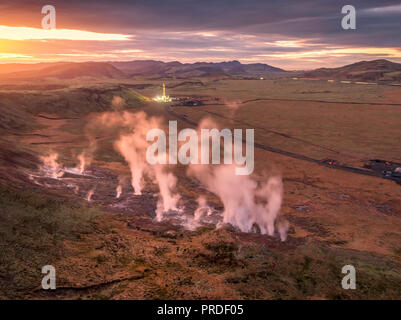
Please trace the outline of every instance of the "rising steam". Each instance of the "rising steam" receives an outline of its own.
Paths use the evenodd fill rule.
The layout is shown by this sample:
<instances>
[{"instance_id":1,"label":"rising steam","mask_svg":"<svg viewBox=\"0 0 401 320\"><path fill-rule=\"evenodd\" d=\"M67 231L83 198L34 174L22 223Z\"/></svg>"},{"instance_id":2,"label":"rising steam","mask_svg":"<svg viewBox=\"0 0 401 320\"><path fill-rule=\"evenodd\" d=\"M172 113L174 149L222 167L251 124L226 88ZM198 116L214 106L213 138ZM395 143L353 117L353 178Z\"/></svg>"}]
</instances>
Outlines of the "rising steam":
<instances>
[{"instance_id":1,"label":"rising steam","mask_svg":"<svg viewBox=\"0 0 401 320\"><path fill-rule=\"evenodd\" d=\"M93 188L88 191L86 198L86 199L89 203L92 199L93 194L94 195L96 188L96 186L93 187Z\"/></svg>"},{"instance_id":2,"label":"rising steam","mask_svg":"<svg viewBox=\"0 0 401 320\"><path fill-rule=\"evenodd\" d=\"M257 181L255 177L235 175L235 166L231 165L212 166L198 165L190 165L189 174L195 176L211 192L218 196L224 205L223 222L231 224L238 227L242 232L251 232L256 224L259 227L261 234L267 234L273 236L275 229L275 222L279 214L282 201L283 187L281 178L277 176L270 177L263 181ZM280 230L281 239L285 240L286 234L285 225Z\"/></svg>"},{"instance_id":3,"label":"rising steam","mask_svg":"<svg viewBox=\"0 0 401 320\"><path fill-rule=\"evenodd\" d=\"M211 192L218 196L224 205L223 222L228 223L237 227L244 232L251 232L256 225L262 234L266 234L273 236L275 232L275 224L280 212L283 194L283 186L281 177L276 175L271 177L266 176L262 177L258 177L254 175L235 175L235 165L207 165L191 164L188 170L188 174L195 177ZM199 126L198 131L205 128L218 127L211 119L204 119ZM279 230L280 238L285 242L288 226L288 222L280 225ZM209 157L209 154L203 156Z\"/></svg>"},{"instance_id":4,"label":"rising steam","mask_svg":"<svg viewBox=\"0 0 401 320\"><path fill-rule=\"evenodd\" d=\"M242 175L236 175L236 165L232 164L194 164L199 162L195 161L188 166L187 175L192 178L196 178L207 190L217 196L224 206L223 217L223 223L227 223L237 227L244 232L251 232L258 228L261 234L267 234L271 236L278 232L282 241L287 240L288 221L279 218L283 195L283 185L281 177L277 175L270 176ZM177 191L177 177L173 174L171 165L161 164L150 165L146 159L146 153L150 143L146 138L149 131L156 128L162 129L164 128L162 119L148 116L144 112L130 113L126 111L115 111L102 114L97 120L105 129L111 129L116 136L114 148L124 159L130 170L130 183L136 196L142 195L147 181L158 186L156 217L157 221L161 221L169 211L182 212L179 204L181 197ZM197 200L198 204L193 216L184 224L191 229L199 227L201 220L213 214L213 209L208 205L205 197L201 196ZM57 162L58 156L56 152L41 158L43 162L42 168L53 178L60 178L64 172L63 167ZM95 139L91 138L91 143L88 149L81 152L77 158L79 162L76 169L83 175L87 167L91 163ZM115 190L115 196L118 200L128 187L124 182L126 177L120 177ZM112 103L114 110L120 110L124 104L124 100L118 97L114 97ZM209 120L205 120L199 125L198 132L204 128L217 128L216 124ZM95 190L95 186L86 194L86 200L91 201ZM234 112L238 108L238 104L233 102L231 108ZM76 187L74 191L78 193L80 187ZM196 153L197 157L206 156ZM166 154L157 154L162 158ZM211 149L206 151L211 154Z\"/></svg>"},{"instance_id":5,"label":"rising steam","mask_svg":"<svg viewBox=\"0 0 401 320\"><path fill-rule=\"evenodd\" d=\"M91 160L90 156L89 158L84 150L82 153L77 156L77 158L79 162L79 164L77 168L81 175L82 174L84 173L87 166L90 165Z\"/></svg>"},{"instance_id":6,"label":"rising steam","mask_svg":"<svg viewBox=\"0 0 401 320\"><path fill-rule=\"evenodd\" d=\"M112 103L112 107L115 111L119 111L122 110L125 104L125 99L119 96L113 96Z\"/></svg>"},{"instance_id":7,"label":"rising steam","mask_svg":"<svg viewBox=\"0 0 401 320\"><path fill-rule=\"evenodd\" d=\"M156 217L159 222L163 219L163 214L171 210L178 211L177 204L180 198L179 194L174 194L173 191L175 188L177 180L175 176L171 173L167 171L165 167L159 165L154 166L155 182L158 184L160 192L159 194L156 212Z\"/></svg>"},{"instance_id":8,"label":"rising steam","mask_svg":"<svg viewBox=\"0 0 401 320\"><path fill-rule=\"evenodd\" d=\"M194 213L194 220L197 222L199 222L202 217L205 216L209 216L212 212L212 208L207 205L207 202L205 197L204 196L200 196L197 200L198 206Z\"/></svg>"},{"instance_id":9,"label":"rising steam","mask_svg":"<svg viewBox=\"0 0 401 320\"><path fill-rule=\"evenodd\" d=\"M116 197L118 200L121 196L123 191L123 187L125 183L126 179L126 177L124 176L120 176L118 180L118 184L116 188Z\"/></svg>"},{"instance_id":10,"label":"rising steam","mask_svg":"<svg viewBox=\"0 0 401 320\"><path fill-rule=\"evenodd\" d=\"M180 197L175 191L177 179L169 170L166 165L150 165L146 160L146 151L149 146L149 142L146 139L147 132L155 128L162 128L161 119L153 117L149 117L143 112L139 112L134 114L126 112L121 113L107 113L102 116L102 121L103 125L129 127L129 132L121 134L115 144L115 148L124 158L130 168L131 176L131 185L134 190L134 195L141 195L144 185L144 176L148 176L152 182L158 185L159 190L156 214L156 219L161 222L164 214L171 210L175 211L179 210L177 205ZM117 196L119 194L117 189Z\"/></svg>"},{"instance_id":11,"label":"rising steam","mask_svg":"<svg viewBox=\"0 0 401 320\"><path fill-rule=\"evenodd\" d=\"M40 159L42 160L43 164L41 168L44 172L45 172L51 177L55 179L57 179L63 176L64 172L62 166L57 162L58 158L58 153L51 152L48 156L41 156Z\"/></svg>"}]
</instances>

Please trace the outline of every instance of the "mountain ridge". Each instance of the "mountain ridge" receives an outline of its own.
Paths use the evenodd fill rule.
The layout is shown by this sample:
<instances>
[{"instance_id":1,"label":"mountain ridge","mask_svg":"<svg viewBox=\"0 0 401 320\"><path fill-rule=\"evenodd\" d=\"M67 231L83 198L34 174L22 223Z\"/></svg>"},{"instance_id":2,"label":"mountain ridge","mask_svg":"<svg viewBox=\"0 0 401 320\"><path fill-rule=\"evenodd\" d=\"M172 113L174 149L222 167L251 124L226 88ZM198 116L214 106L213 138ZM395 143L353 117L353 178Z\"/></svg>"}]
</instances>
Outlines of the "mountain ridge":
<instances>
[{"instance_id":1,"label":"mountain ridge","mask_svg":"<svg viewBox=\"0 0 401 320\"><path fill-rule=\"evenodd\" d=\"M272 74L281 73L285 73L285 70L261 63L249 64L243 64L238 61L208 62L182 63L178 61L166 62L154 60L135 60L131 61L84 62L62 62L27 64L6 64L0 65L0 76L12 79L60 78L61 79L70 79L80 77L128 78L138 76L180 77L184 78L195 77L217 77L221 78L240 77L267 77Z\"/></svg>"},{"instance_id":2,"label":"mountain ridge","mask_svg":"<svg viewBox=\"0 0 401 320\"><path fill-rule=\"evenodd\" d=\"M309 77L325 79L343 80L368 81L401 82L401 64L384 59L377 59L379 60L361 61L340 67L334 68L320 68L310 71L305 72L301 75L304 77Z\"/></svg>"},{"instance_id":3,"label":"mountain ridge","mask_svg":"<svg viewBox=\"0 0 401 320\"><path fill-rule=\"evenodd\" d=\"M40 66L44 68L41 68L37 65L33 65L33 69L30 69L22 71L3 74L1 76L13 79L22 79L26 80L29 79L48 78L71 79L79 77L94 77L117 78L125 77L125 74L110 64L103 62L85 62L81 63L75 62L61 62L48 65L44 64Z\"/></svg>"},{"instance_id":4,"label":"mountain ridge","mask_svg":"<svg viewBox=\"0 0 401 320\"><path fill-rule=\"evenodd\" d=\"M130 61L86 62L58 62L27 64L0 64L0 77L15 80L26 80L46 78L72 79L82 77L106 78L117 79L130 78L141 76L176 78L190 78L195 77L255 79L260 77L269 78L290 76L294 72L274 67L270 65L261 63L243 64L237 60L218 62L206 62L184 63L177 61L166 62L155 60L134 60ZM383 59L377 60L361 61L340 67L332 68L320 68L313 70L296 72L299 76L324 79L347 80L373 82L401 82L401 64Z\"/></svg>"},{"instance_id":5,"label":"mountain ridge","mask_svg":"<svg viewBox=\"0 0 401 320\"><path fill-rule=\"evenodd\" d=\"M122 71L132 75L158 75L195 76L203 76L209 73L220 73L229 76L263 76L268 73L277 72L286 72L285 70L271 66L267 64L256 63L254 64L243 64L236 60L219 62L206 62L184 63L176 61L170 62L166 62L154 60L134 60L132 61L126 61L122 62L116 61L110 63Z\"/></svg>"}]
</instances>

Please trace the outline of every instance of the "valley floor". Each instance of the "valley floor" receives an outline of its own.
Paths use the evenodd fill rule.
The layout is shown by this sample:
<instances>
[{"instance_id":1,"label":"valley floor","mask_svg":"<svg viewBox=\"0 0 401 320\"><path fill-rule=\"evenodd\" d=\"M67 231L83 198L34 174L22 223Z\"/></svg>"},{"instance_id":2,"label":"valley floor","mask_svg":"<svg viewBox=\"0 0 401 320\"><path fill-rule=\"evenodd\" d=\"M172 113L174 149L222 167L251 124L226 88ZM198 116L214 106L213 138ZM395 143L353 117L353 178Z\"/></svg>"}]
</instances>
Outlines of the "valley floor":
<instances>
[{"instance_id":1,"label":"valley floor","mask_svg":"<svg viewBox=\"0 0 401 320\"><path fill-rule=\"evenodd\" d=\"M108 84L82 92L75 88L63 93L53 90L40 93L9 91L1 92L0 188L0 298L65 299L399 299L401 295L401 186L394 181L381 177L364 166L369 160L380 159L396 163L401 162L401 89L383 86L360 86L323 83L303 83L290 80L248 81L218 80L179 85L179 81L166 82L171 96L187 96L205 101L202 106L194 107L173 104L168 107L150 102L144 97L152 97L160 90L155 82L134 92L128 87L139 83ZM114 151L115 134L102 127L89 128L97 147L84 175L71 171L57 180L41 173L41 157L55 151L64 167L73 168L77 165L76 155L89 147L88 124L101 113L107 111L114 96L124 97L129 112L143 111L166 120L177 120L181 129L198 123L205 118L211 118L223 128L255 128L255 143L269 148L255 148L255 171L282 175L284 184L284 199L281 213L290 223L287 241L256 233L244 233L226 225L217 229L212 223L190 229L185 227L185 217L190 217L196 207L196 198L201 192L206 195L209 204L219 213L224 209L217 197L206 192L198 182L187 177L183 165L175 168L182 205L186 207L183 217L173 217L161 222L155 222L156 188L148 183L142 196L135 196L128 180L124 182L121 198L116 198L115 189L121 176L129 176L129 170L123 159ZM41 267L49 264L55 266L57 273L57 289L52 291L41 290ZM357 290L343 290L341 285L343 265L352 265L356 267ZM94 195L87 201L88 194L92 189ZM340 167L355 168L354 172Z\"/></svg>"}]
</instances>

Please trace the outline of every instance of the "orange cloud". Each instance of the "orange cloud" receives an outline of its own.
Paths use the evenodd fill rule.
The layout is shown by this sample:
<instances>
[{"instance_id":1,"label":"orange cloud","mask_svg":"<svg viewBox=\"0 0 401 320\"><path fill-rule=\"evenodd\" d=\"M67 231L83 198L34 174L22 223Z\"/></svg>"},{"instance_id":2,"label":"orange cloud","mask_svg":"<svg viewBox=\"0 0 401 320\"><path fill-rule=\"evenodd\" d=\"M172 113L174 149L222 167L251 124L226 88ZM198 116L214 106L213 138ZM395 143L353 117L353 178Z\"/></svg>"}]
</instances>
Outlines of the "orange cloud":
<instances>
[{"instance_id":1,"label":"orange cloud","mask_svg":"<svg viewBox=\"0 0 401 320\"><path fill-rule=\"evenodd\" d=\"M283 59L290 59L309 58L331 56L338 57L342 57L350 55L360 54L364 54L381 56L385 56L391 58L401 58L401 50L394 48L386 48L364 47L360 48L356 47L354 48L331 49L317 50L285 53L279 52L281 53L262 54L256 55L259 57L269 57Z\"/></svg>"}]
</instances>

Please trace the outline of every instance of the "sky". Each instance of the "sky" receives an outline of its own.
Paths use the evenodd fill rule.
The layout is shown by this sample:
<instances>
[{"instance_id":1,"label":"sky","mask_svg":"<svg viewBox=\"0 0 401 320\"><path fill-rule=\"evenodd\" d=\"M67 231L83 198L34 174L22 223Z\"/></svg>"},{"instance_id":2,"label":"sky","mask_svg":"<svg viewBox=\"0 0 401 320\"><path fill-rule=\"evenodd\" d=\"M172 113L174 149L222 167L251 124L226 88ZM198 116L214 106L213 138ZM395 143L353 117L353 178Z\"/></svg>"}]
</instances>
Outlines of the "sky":
<instances>
[{"instance_id":1,"label":"sky","mask_svg":"<svg viewBox=\"0 0 401 320\"><path fill-rule=\"evenodd\" d=\"M335 67L363 60L386 59L401 63L401 0L340 0L130 0L97 1L57 0L48 1L18 0L0 0L0 63L21 62L78 61L123 61L148 59L189 63L200 61L215 62L237 60L243 63L263 63L289 70L312 69L319 67ZM345 30L341 28L342 6L352 4L356 9L356 30ZM42 30L42 6L52 4L56 10L56 30Z\"/></svg>"}]
</instances>

